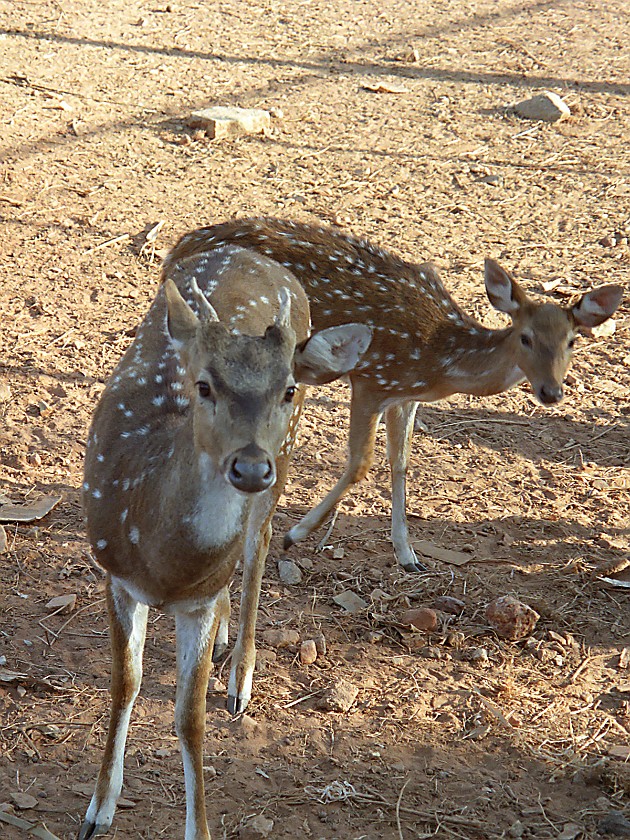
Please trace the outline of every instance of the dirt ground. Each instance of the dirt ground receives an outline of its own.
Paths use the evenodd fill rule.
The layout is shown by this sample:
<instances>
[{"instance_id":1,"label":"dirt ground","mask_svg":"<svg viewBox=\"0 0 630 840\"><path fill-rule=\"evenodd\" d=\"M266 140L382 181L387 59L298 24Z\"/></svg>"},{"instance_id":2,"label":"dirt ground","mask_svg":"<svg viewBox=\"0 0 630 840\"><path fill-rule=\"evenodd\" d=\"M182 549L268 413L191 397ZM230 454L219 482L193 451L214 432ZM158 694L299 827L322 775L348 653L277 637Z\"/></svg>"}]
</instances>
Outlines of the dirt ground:
<instances>
[{"instance_id":1,"label":"dirt ground","mask_svg":"<svg viewBox=\"0 0 630 840\"><path fill-rule=\"evenodd\" d=\"M86 430L97 398L157 288L160 255L186 230L239 215L261 214L341 225L415 261L434 259L455 296L489 326L503 323L483 294L482 258L497 257L533 291L562 303L595 284L630 280L630 20L623 0L526 0L337 2L80 0L0 2L0 414L1 502L25 503L52 494L63 500L39 523L5 523L8 545L0 560L0 806L26 823L0 826L0 837L25 838L30 824L43 824L58 838L74 837L88 802L102 750L108 713L109 651L102 578L88 559L79 495ZM524 385L496 398L459 397L421 409L413 445L408 493L412 538L471 555L461 567L427 558L428 573L411 577L396 567L388 538L390 493L382 432L371 476L343 500L334 529L321 550L322 531L288 553L304 571L302 584L287 587L277 577L282 533L333 485L345 459L348 388L343 384L311 391L287 491L279 509L262 598L258 637L268 628L293 628L305 639L324 633L328 653L306 667L292 648L262 652L248 715L232 721L225 709L226 665L208 699L206 754L209 823L214 838L262 838L248 821L261 815L273 821L271 838L588 838L629 831L617 813L630 818L630 673L624 649L630 646L629 591L599 580L598 571L623 581L629 541L630 295L626 295L612 335L580 340L562 406L544 410ZM182 838L184 819L183 773L173 729L174 643L171 619L151 614L144 680L130 732L123 801L111 832L119 838ZM192 109L217 104L267 108L273 114L271 133L215 143L185 127ZM499 640L485 621L485 605L503 593L516 595L542 614L533 636L519 642ZM557 125L525 122L508 106L545 88L563 95L573 115ZM445 615L429 636L400 623L401 613L447 593L466 603L462 615ZM360 690L346 714L318 708L323 691L342 677ZM370 605L349 615L332 598L350 588ZM77 595L73 610L59 614L45 605L58 595ZM145 235L160 222L155 255Z\"/></svg>"}]
</instances>

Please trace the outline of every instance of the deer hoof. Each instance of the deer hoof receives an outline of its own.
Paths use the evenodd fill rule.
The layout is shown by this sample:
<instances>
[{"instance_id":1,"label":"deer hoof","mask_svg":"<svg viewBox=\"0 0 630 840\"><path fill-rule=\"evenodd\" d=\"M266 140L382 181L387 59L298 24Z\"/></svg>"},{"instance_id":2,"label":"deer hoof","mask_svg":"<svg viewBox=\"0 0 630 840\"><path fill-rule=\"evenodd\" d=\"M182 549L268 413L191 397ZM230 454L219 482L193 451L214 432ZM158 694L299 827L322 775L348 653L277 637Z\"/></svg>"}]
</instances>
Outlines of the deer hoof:
<instances>
[{"instance_id":1,"label":"deer hoof","mask_svg":"<svg viewBox=\"0 0 630 840\"><path fill-rule=\"evenodd\" d=\"M86 820L81 827L77 840L88 840L95 837L102 836L108 833L110 825L96 823Z\"/></svg>"},{"instance_id":2,"label":"deer hoof","mask_svg":"<svg viewBox=\"0 0 630 840\"><path fill-rule=\"evenodd\" d=\"M249 700L246 698L228 694L227 703L227 708L229 713L234 716L238 715L244 712L247 707Z\"/></svg>"}]
</instances>

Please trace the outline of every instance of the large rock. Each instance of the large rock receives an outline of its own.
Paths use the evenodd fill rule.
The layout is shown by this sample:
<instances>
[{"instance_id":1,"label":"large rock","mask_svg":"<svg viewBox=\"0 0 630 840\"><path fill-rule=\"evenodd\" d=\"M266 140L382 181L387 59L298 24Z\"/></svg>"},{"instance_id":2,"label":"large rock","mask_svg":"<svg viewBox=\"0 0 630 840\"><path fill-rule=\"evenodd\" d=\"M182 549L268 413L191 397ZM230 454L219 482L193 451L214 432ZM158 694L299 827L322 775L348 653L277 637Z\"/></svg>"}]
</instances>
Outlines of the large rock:
<instances>
[{"instance_id":1,"label":"large rock","mask_svg":"<svg viewBox=\"0 0 630 840\"><path fill-rule=\"evenodd\" d=\"M236 107L220 106L213 107L193 112L188 120L188 124L191 128L202 129L210 139L221 139L242 134L253 134L264 133L270 129L271 121L269 112L261 109L245 109Z\"/></svg>"}]
</instances>

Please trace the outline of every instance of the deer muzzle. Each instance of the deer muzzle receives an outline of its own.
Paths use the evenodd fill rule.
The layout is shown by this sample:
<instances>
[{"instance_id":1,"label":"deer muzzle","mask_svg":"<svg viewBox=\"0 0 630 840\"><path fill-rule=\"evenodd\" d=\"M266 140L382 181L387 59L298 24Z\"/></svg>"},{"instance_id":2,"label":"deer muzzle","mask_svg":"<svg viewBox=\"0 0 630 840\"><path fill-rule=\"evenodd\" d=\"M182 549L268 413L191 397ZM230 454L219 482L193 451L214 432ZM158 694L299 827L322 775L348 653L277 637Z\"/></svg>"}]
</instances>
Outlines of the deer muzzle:
<instances>
[{"instance_id":1,"label":"deer muzzle","mask_svg":"<svg viewBox=\"0 0 630 840\"><path fill-rule=\"evenodd\" d=\"M237 489L243 492L250 493L262 492L272 486L276 480L276 470L273 460L266 451L256 444L251 443L231 454L226 462L225 477Z\"/></svg>"}]
</instances>

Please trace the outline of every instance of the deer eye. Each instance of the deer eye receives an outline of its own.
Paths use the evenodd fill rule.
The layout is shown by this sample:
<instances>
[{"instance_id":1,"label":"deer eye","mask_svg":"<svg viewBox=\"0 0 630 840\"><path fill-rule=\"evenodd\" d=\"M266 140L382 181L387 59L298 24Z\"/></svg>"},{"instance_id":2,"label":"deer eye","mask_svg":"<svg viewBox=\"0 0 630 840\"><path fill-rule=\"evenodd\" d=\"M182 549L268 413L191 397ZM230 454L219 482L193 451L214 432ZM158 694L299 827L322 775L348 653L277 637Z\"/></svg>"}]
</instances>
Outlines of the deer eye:
<instances>
[{"instance_id":1,"label":"deer eye","mask_svg":"<svg viewBox=\"0 0 630 840\"><path fill-rule=\"evenodd\" d=\"M532 346L532 340L530 336L524 333L520 336L521 345L526 348L531 348Z\"/></svg>"},{"instance_id":2,"label":"deer eye","mask_svg":"<svg viewBox=\"0 0 630 840\"><path fill-rule=\"evenodd\" d=\"M297 390L296 386L290 386L285 390L284 401L291 404L295 396Z\"/></svg>"},{"instance_id":3,"label":"deer eye","mask_svg":"<svg viewBox=\"0 0 630 840\"><path fill-rule=\"evenodd\" d=\"M568 344L568 348L571 349L574 347L576 340L574 336L573 338L569 339Z\"/></svg>"},{"instance_id":4,"label":"deer eye","mask_svg":"<svg viewBox=\"0 0 630 840\"><path fill-rule=\"evenodd\" d=\"M202 380L195 382L199 396L204 399L207 399L211 397L211 389L208 383Z\"/></svg>"}]
</instances>

